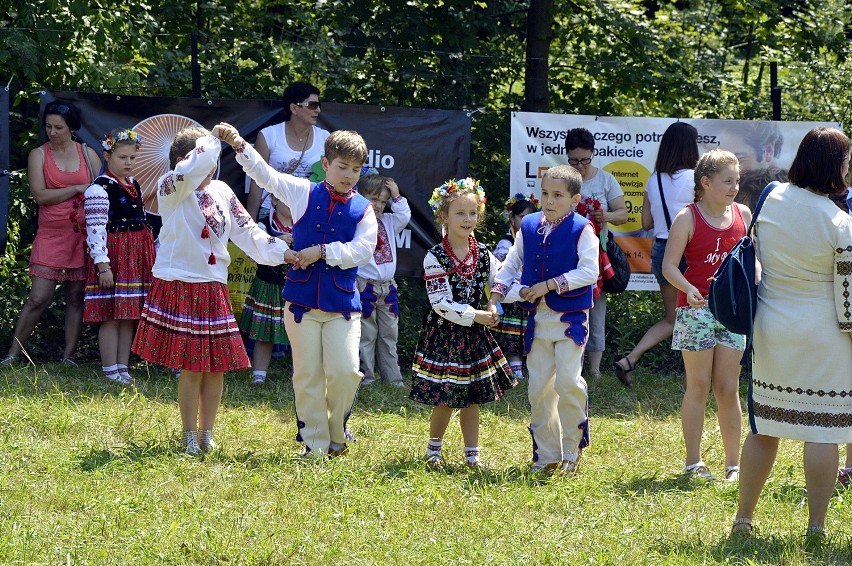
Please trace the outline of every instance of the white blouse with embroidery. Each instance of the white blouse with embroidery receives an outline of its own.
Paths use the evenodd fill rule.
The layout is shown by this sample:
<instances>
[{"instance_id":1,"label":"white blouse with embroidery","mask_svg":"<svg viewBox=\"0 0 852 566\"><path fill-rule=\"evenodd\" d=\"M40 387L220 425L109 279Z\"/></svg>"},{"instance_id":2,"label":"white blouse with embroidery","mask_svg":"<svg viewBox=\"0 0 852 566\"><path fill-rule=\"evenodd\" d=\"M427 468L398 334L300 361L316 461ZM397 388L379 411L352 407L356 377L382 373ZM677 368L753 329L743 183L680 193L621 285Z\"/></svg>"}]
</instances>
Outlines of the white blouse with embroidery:
<instances>
[{"instance_id":1,"label":"white blouse with embroidery","mask_svg":"<svg viewBox=\"0 0 852 566\"><path fill-rule=\"evenodd\" d=\"M427 291L429 302L437 314L449 321L464 326L473 326L477 308L473 306L455 301L453 297L452 287L447 273L444 267L430 250L424 258L424 277L427 281ZM500 263L489 251L490 267L488 281L490 285L494 282Z\"/></svg>"},{"instance_id":2,"label":"white blouse with embroidery","mask_svg":"<svg viewBox=\"0 0 852 566\"><path fill-rule=\"evenodd\" d=\"M378 281L387 281L394 278L397 262L397 251L396 236L401 233L410 221L411 217L410 207L406 198L399 195L398 199L393 199L389 201L391 212L381 214L378 219L379 227L376 250L368 263L359 267L358 276L366 279Z\"/></svg>"},{"instance_id":3,"label":"white blouse with embroidery","mask_svg":"<svg viewBox=\"0 0 852 566\"><path fill-rule=\"evenodd\" d=\"M232 241L256 262L268 265L278 265L284 262L284 254L289 248L283 240L270 236L253 221L228 185L218 180L211 180L202 190L196 190L217 166L222 143L213 136L205 136L196 140L196 148L157 182L159 209L163 222L159 237L160 243L152 274L161 280L193 282L215 282L226 283L230 258L227 248L228 240ZM216 260L212 264L211 253Z\"/></svg>"}]
</instances>

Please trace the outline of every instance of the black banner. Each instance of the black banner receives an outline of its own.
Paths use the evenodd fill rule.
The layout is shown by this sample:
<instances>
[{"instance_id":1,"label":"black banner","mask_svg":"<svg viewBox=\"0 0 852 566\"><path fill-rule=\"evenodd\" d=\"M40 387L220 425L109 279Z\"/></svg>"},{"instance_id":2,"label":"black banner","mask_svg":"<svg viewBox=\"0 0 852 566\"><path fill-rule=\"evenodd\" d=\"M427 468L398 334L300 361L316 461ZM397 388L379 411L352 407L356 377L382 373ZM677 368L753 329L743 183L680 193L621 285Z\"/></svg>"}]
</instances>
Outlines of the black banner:
<instances>
[{"instance_id":1,"label":"black banner","mask_svg":"<svg viewBox=\"0 0 852 566\"><path fill-rule=\"evenodd\" d=\"M412 222L397 239L399 251L397 275L422 275L422 261L425 253L438 239L431 210L427 202L433 189L447 179L467 176L469 167L471 118L467 112L323 103L318 125L328 130L346 129L358 131L364 138L369 149L368 164L396 180L402 193L409 201L412 211ZM187 125L197 124L209 129L219 122L232 123L247 140L253 141L262 128L282 121L281 101L247 100L218 100L124 96L68 92L55 92L42 95L42 107L57 98L73 102L81 111L83 125L77 136L98 150L106 133L116 127L131 127L143 134L144 142L138 155L135 175L146 195L146 207L155 209L154 185L158 177L169 169L168 150L175 133ZM223 151L219 175L243 199L244 177L229 148Z\"/></svg>"}]
</instances>

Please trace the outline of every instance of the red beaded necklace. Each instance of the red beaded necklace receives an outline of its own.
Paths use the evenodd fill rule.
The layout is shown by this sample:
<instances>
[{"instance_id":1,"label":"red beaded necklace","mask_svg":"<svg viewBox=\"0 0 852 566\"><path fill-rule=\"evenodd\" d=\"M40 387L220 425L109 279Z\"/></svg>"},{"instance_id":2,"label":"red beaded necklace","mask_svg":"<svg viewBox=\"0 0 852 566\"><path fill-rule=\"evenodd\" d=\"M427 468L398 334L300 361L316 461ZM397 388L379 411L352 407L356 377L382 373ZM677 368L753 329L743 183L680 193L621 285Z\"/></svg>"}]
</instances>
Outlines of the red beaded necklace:
<instances>
[{"instance_id":1,"label":"red beaded necklace","mask_svg":"<svg viewBox=\"0 0 852 566\"><path fill-rule=\"evenodd\" d=\"M454 266L453 271L462 277L471 278L476 271L478 263L479 255L478 246L476 240L472 234L468 238L468 252L464 260L460 260L454 252L446 236L442 239L442 245L444 249L449 256Z\"/></svg>"},{"instance_id":2,"label":"red beaded necklace","mask_svg":"<svg viewBox=\"0 0 852 566\"><path fill-rule=\"evenodd\" d=\"M133 182L125 182L120 179L114 175L108 168L105 172L108 176L114 180L134 199L138 199L138 192Z\"/></svg>"}]
</instances>

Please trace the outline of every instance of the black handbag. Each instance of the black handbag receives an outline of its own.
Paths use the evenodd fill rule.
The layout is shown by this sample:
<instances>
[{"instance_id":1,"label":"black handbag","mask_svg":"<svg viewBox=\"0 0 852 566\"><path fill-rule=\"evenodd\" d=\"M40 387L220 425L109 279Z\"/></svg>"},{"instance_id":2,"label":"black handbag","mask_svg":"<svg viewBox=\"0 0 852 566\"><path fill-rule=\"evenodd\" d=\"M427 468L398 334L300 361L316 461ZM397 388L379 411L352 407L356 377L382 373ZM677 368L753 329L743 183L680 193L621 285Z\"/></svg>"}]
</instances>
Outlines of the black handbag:
<instances>
[{"instance_id":1,"label":"black handbag","mask_svg":"<svg viewBox=\"0 0 852 566\"><path fill-rule=\"evenodd\" d=\"M629 283L631 274L631 270L628 258L624 252L616 242L611 232L608 232L606 251L610 264L614 272L613 276L603 281L602 290L607 293L616 294L625 291Z\"/></svg>"}]
</instances>

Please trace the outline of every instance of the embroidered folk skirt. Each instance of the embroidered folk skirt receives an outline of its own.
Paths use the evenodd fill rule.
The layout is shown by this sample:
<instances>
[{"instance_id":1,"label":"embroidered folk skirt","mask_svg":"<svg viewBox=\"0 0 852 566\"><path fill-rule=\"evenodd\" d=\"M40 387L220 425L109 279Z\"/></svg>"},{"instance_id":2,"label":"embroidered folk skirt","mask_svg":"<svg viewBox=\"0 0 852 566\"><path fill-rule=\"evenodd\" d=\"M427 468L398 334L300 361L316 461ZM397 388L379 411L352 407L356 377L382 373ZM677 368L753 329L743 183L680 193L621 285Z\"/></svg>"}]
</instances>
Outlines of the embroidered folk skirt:
<instances>
[{"instance_id":1,"label":"embroidered folk skirt","mask_svg":"<svg viewBox=\"0 0 852 566\"><path fill-rule=\"evenodd\" d=\"M507 356L525 356L524 345L524 334L528 317L528 313L515 303L502 303L503 313L500 317L500 322L491 331L502 351Z\"/></svg>"},{"instance_id":2,"label":"embroidered folk skirt","mask_svg":"<svg viewBox=\"0 0 852 566\"><path fill-rule=\"evenodd\" d=\"M84 323L98 323L109 320L135 320L140 318L146 297L151 285L152 277L151 273L155 255L152 232L147 229L136 231L127 231L108 234L107 241L107 250L115 285L111 288L100 287L98 273L93 261L89 259L88 275L85 291Z\"/></svg>"},{"instance_id":3,"label":"embroidered folk skirt","mask_svg":"<svg viewBox=\"0 0 852 566\"><path fill-rule=\"evenodd\" d=\"M413 386L409 397L414 401L428 405L461 408L493 401L502 397L505 391L517 385L511 369L500 348L487 327L477 324L468 327L449 322L430 309L421 330L412 368Z\"/></svg>"},{"instance_id":4,"label":"embroidered folk skirt","mask_svg":"<svg viewBox=\"0 0 852 566\"><path fill-rule=\"evenodd\" d=\"M257 277L253 281L245 301L239 327L248 340L268 342L278 345L290 345L284 325L284 318L285 302L281 295L283 285L264 281Z\"/></svg>"},{"instance_id":5,"label":"embroidered folk skirt","mask_svg":"<svg viewBox=\"0 0 852 566\"><path fill-rule=\"evenodd\" d=\"M227 285L217 282L191 283L179 281L166 281L154 278L146 301L133 345L133 351L147 361L168 367L200 372L217 372L241 370L251 366L235 319L233 315Z\"/></svg>"}]
</instances>

